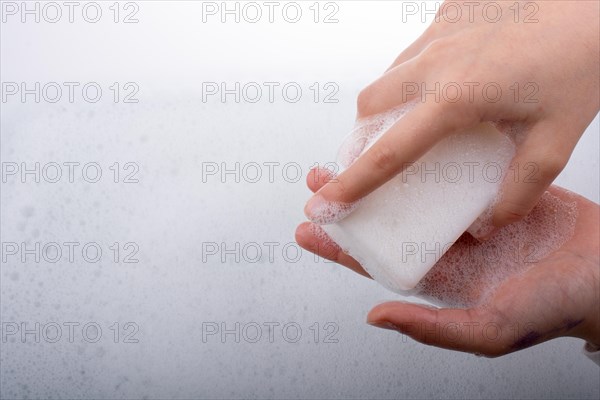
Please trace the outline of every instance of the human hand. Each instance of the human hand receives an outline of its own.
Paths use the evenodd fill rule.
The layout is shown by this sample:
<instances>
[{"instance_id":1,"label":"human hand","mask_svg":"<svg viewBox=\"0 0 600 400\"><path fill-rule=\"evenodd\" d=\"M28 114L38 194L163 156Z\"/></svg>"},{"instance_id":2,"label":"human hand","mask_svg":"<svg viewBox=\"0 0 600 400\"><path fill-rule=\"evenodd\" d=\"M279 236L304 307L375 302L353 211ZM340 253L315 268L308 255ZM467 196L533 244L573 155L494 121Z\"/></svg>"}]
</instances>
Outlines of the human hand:
<instances>
[{"instance_id":1,"label":"human hand","mask_svg":"<svg viewBox=\"0 0 600 400\"><path fill-rule=\"evenodd\" d=\"M353 210L350 205L371 192L399 173L409 164L416 161L436 143L447 136L485 121L494 121L504 126L517 127L520 133L516 138L517 150L504 183L501 200L495 206L492 218L493 227L501 227L521 219L530 212L551 183L565 166L579 138L599 110L600 77L598 71L599 38L597 34L600 11L598 2L571 2L567 1L521 2L517 20L514 2L496 2L502 8L501 19L493 24L480 10L474 11L471 23L467 3L451 1L454 5L461 4L463 17L453 24L452 8L440 8L440 22L434 22L421 37L405 50L382 76L362 91L358 99L358 119L386 111L405 103L415 102L415 108L388 130L379 140L340 175L335 184L326 185L306 204L305 213L310 220L328 223L342 218ZM345 211L325 221L318 211L332 203ZM540 8L531 17L531 4ZM488 236L491 232L487 229L481 236ZM501 89L496 94L489 87ZM514 179L525 175L531 179Z\"/></svg>"},{"instance_id":2,"label":"human hand","mask_svg":"<svg viewBox=\"0 0 600 400\"><path fill-rule=\"evenodd\" d=\"M434 302L468 306L464 308L438 308L395 301L382 304L372 309L367 318L368 322L376 326L399 331L423 343L449 349L491 356L499 356L563 336L579 337L596 347L600 347L600 233L598 223L600 216L598 205L566 190L553 186L549 192L564 202L576 205L577 213L571 237L560 247L535 262L522 259L515 265L496 263L478 266L475 259L460 258L460 263L444 261L449 253L477 255L490 246L499 247L500 257L506 257L511 243L475 241L469 234L463 235L423 279L419 285L422 295ZM365 276L370 277L357 261L344 252L330 240L318 225L306 221L297 228L296 240L303 248L343 265ZM544 224L534 226L532 222L556 211L555 204L542 201L525 220L504 228L495 237L507 237L512 232L525 228L533 235L542 236L549 226ZM314 193L333 177L324 170L312 170L307 179L310 188ZM512 243L519 246L518 253L527 256L532 252L526 248L536 244L535 239L530 243ZM569 221L558 219L556 223L564 225Z\"/></svg>"}]
</instances>

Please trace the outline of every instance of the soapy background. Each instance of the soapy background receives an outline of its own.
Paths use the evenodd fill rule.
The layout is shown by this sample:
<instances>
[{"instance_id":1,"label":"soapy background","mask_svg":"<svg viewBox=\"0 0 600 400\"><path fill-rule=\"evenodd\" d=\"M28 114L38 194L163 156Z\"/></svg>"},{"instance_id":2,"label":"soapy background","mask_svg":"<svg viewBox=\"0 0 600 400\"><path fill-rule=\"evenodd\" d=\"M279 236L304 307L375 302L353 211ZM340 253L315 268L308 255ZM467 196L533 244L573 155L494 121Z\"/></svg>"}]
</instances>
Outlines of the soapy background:
<instances>
[{"instance_id":1,"label":"soapy background","mask_svg":"<svg viewBox=\"0 0 600 400\"><path fill-rule=\"evenodd\" d=\"M0 29L1 82L60 82L97 83L104 92L97 103L87 102L76 88L74 102L68 102L66 89L57 104L14 96L2 101L0 154L4 172L14 164L80 162L71 183L65 166L59 183L7 175L1 186L1 238L4 248L0 274L2 335L0 343L0 397L5 398L433 398L597 398L600 394L597 368L581 354L582 340L564 338L494 360L423 346L404 336L365 325L366 312L380 301L400 298L371 281L301 250L293 242L294 227L304 219L302 207L309 194L303 181L310 167L334 161L337 148L353 125L356 97L360 89L378 76L425 28L432 17L403 16L403 2L320 2L318 23L314 21L314 2L297 2L303 13L298 23L287 22L279 11L289 2L280 2L271 24L265 19L251 24L242 17L221 22L219 13L203 21L203 2L120 2L120 22L114 23L113 2L98 2L104 14L98 23L87 23L76 9L74 23L21 22L19 16L7 16ZM598 203L598 121L597 117L578 145L569 164L556 182ZM5 254L9 243L24 243L31 249L38 244L78 242L72 263L66 254L56 263ZM233 96L202 98L203 83L229 84L256 82L263 88L263 97L254 103ZM97 183L84 181L81 166L93 162L103 172ZM280 89L288 83L303 90L297 103L285 98ZM40 334L8 334L24 322L30 331L39 322ZM272 103L263 82L277 82ZM220 173L223 166L233 170L238 162L240 175ZM136 23L123 23L122 18L135 10ZM80 252L85 243L94 243L87 259ZM110 87L117 81L120 92L116 104ZM123 102L136 89L137 104ZM103 253L97 262L90 261L99 246ZM338 22L322 23L331 12ZM221 327L238 333L221 335ZM63 334L56 340L56 324Z\"/></svg>"}]
</instances>

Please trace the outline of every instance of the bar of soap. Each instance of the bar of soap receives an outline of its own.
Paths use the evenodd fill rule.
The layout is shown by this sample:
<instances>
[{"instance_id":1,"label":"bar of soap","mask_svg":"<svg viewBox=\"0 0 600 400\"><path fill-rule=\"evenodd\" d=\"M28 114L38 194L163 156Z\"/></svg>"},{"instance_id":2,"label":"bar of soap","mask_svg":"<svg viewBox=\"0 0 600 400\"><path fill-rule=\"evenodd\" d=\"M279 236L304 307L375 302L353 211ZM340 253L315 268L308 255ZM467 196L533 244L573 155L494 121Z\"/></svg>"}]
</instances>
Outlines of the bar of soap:
<instances>
[{"instance_id":1,"label":"bar of soap","mask_svg":"<svg viewBox=\"0 0 600 400\"><path fill-rule=\"evenodd\" d=\"M482 123L472 129L448 137L437 144L419 160L365 198L351 214L336 223L321 226L326 233L345 251L360 262L363 267L376 281L395 292L404 293L410 292L458 238L495 202L514 153L513 141L489 123ZM345 168L358 156L367 149L394 123L408 111L397 109L360 123L339 151L338 160L341 169Z\"/></svg>"}]
</instances>

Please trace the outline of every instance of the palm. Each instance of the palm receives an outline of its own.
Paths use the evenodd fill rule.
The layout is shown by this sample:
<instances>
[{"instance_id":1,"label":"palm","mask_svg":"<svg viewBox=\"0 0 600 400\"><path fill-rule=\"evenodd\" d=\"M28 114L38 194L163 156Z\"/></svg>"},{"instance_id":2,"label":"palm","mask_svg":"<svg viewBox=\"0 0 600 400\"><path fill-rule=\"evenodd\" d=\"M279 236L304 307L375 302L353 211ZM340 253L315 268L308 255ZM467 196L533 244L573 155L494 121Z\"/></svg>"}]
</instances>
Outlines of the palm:
<instances>
[{"instance_id":1,"label":"palm","mask_svg":"<svg viewBox=\"0 0 600 400\"><path fill-rule=\"evenodd\" d=\"M492 249L506 250L506 240L510 235L497 235L488 242L480 243L467 234L462 236L423 279L418 285L419 295L436 304L461 308L437 309L399 302L385 303L372 310L368 318L380 326L402 331L422 342L448 348L491 355L500 355L564 335L584 337L584 332L598 331L598 318L591 321L589 315L596 315L599 302L599 210L598 205L558 187L551 187L551 194L568 203L576 203L577 215L574 227L564 243L557 249L537 258L536 253L547 240L548 229L568 229L568 221L564 218L552 219L550 224L531 224L532 220L554 211L553 205L543 200L527 219L506 229L519 230L518 224L527 224L528 240L513 240L511 255L502 252L490 258L481 257ZM301 246L368 276L357 261L341 251L337 245L324 239L316 226L305 223L298 227L296 237ZM309 179L309 186L314 192L325 182L320 179Z\"/></svg>"}]
</instances>

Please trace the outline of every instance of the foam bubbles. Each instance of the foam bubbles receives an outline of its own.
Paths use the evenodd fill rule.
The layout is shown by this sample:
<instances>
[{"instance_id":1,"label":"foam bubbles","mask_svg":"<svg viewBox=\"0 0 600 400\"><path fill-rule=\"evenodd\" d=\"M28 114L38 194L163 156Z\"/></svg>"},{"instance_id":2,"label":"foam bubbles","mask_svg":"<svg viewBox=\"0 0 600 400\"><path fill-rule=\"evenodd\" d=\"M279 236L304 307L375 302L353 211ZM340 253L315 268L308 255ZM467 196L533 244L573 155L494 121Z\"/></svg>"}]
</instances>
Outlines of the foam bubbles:
<instances>
[{"instance_id":1,"label":"foam bubbles","mask_svg":"<svg viewBox=\"0 0 600 400\"><path fill-rule=\"evenodd\" d=\"M576 203L563 201L547 191L531 213L522 220L500 229L488 241L480 242L468 234L464 234L442 257L416 287L416 294L440 305L456 307L465 307L477 305L485 302L491 293L503 282L510 277L524 272L559 248L571 238L574 232L577 215Z\"/></svg>"},{"instance_id":2,"label":"foam bubbles","mask_svg":"<svg viewBox=\"0 0 600 400\"><path fill-rule=\"evenodd\" d=\"M360 205L361 200L351 203L328 201L324 199L321 195L317 194L310 201L311 205L308 217L313 222L320 225L329 224L338 221L342 219L351 213Z\"/></svg>"},{"instance_id":3,"label":"foam bubbles","mask_svg":"<svg viewBox=\"0 0 600 400\"><path fill-rule=\"evenodd\" d=\"M409 103L399 107L397 107L387 112L371 116L357 121L354 128L344 140L338 151L337 162L341 169L346 169L365 151L374 143L390 128L410 111L414 108L415 103Z\"/></svg>"}]
</instances>

